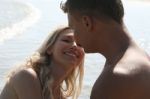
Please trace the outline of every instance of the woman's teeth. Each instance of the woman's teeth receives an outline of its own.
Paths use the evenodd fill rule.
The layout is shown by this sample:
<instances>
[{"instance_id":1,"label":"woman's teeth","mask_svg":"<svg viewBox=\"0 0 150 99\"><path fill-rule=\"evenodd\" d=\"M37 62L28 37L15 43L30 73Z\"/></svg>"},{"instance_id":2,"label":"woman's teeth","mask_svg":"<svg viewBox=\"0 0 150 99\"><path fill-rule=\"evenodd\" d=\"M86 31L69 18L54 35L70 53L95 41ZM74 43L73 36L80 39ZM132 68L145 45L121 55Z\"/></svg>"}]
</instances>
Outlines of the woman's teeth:
<instances>
[{"instance_id":1,"label":"woman's teeth","mask_svg":"<svg viewBox=\"0 0 150 99\"><path fill-rule=\"evenodd\" d=\"M77 57L76 54L70 52L66 52L66 54L70 56Z\"/></svg>"}]
</instances>

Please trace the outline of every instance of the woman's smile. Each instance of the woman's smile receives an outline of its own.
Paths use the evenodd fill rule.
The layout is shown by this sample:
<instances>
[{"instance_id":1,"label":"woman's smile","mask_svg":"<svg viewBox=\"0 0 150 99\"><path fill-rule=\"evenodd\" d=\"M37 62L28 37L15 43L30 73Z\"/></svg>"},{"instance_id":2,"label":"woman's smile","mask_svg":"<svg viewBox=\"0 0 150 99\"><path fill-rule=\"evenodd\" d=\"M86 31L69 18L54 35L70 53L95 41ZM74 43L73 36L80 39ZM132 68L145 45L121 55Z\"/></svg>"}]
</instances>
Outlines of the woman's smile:
<instances>
[{"instance_id":1,"label":"woman's smile","mask_svg":"<svg viewBox=\"0 0 150 99\"><path fill-rule=\"evenodd\" d=\"M71 65L73 66L79 64L81 63L79 62L81 62L84 55L84 51L82 47L78 46L75 41L74 34L71 30L66 30L68 31L63 31L65 32L61 34L55 44L53 48L53 59L58 60L56 61L63 65L68 66L69 66L69 69Z\"/></svg>"}]
</instances>

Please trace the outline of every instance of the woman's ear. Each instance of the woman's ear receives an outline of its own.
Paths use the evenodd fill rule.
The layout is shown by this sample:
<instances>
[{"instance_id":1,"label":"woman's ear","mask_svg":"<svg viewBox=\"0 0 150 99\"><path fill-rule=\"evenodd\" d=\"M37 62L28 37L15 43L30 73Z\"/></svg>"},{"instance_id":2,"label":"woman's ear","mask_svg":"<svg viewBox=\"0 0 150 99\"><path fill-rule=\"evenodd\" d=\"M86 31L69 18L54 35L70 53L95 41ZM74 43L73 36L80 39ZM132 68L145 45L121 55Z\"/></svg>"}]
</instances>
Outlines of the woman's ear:
<instances>
[{"instance_id":1,"label":"woman's ear","mask_svg":"<svg viewBox=\"0 0 150 99\"><path fill-rule=\"evenodd\" d=\"M93 26L92 18L89 16L82 16L82 23L85 28L87 31L91 31L91 30Z\"/></svg>"}]
</instances>

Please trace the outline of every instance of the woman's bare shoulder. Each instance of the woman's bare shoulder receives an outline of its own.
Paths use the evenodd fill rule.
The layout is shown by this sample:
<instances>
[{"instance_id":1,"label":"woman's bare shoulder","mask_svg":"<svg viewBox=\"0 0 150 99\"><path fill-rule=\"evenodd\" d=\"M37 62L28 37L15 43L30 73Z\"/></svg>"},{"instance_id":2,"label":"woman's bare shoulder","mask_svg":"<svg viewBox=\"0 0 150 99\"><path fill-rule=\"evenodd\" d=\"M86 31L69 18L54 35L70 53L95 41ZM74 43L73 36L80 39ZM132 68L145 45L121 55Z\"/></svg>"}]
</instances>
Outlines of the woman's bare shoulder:
<instances>
[{"instance_id":1,"label":"woman's bare shoulder","mask_svg":"<svg viewBox=\"0 0 150 99\"><path fill-rule=\"evenodd\" d=\"M34 81L38 79L38 77L35 71L31 68L26 68L28 69L23 69L19 71L18 71L12 76L11 77L9 80L9 82L13 83L17 83L22 82L22 84L24 80L25 82L29 81L34 80Z\"/></svg>"},{"instance_id":2,"label":"woman's bare shoulder","mask_svg":"<svg viewBox=\"0 0 150 99\"><path fill-rule=\"evenodd\" d=\"M20 70L19 72L18 72L12 77L11 78L9 81L15 90L16 92L19 96L20 97L24 97L20 99L41 99L38 97L41 97L41 87L40 82L36 73L33 69L29 68L27 69Z\"/></svg>"}]
</instances>

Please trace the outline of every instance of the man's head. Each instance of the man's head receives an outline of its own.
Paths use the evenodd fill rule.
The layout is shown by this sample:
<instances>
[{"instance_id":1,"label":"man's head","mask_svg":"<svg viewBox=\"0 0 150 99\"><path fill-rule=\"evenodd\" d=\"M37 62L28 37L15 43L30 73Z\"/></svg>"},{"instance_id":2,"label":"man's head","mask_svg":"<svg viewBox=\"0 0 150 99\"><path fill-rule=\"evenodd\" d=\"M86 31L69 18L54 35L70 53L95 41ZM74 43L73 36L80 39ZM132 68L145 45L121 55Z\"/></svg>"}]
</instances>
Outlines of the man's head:
<instances>
[{"instance_id":1,"label":"man's head","mask_svg":"<svg viewBox=\"0 0 150 99\"><path fill-rule=\"evenodd\" d=\"M101 37L100 40L102 37L104 35L100 34L96 35L97 32L102 33L101 29L100 31L97 31L98 28L103 28L103 24L98 24L102 22L106 23L112 20L118 24L122 25L123 22L122 21L124 15L124 11L122 3L120 0L68 0L63 4L61 6L62 10L66 13L68 14L68 18L69 24L70 27L75 30L74 32L75 34L76 42L82 46L83 46L86 52L95 52L94 45L95 43L95 47L97 42L95 38L97 36Z\"/></svg>"}]
</instances>

